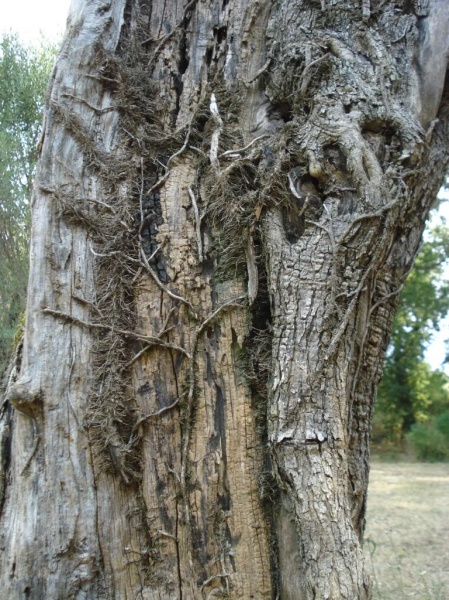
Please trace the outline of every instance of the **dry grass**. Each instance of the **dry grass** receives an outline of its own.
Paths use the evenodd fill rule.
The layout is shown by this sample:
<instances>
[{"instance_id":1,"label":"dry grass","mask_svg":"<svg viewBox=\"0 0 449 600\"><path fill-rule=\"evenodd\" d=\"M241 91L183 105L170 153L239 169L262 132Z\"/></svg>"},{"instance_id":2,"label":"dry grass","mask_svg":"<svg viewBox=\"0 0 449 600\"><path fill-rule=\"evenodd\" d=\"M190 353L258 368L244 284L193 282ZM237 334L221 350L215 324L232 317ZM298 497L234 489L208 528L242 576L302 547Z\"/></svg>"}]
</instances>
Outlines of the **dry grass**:
<instances>
[{"instance_id":1,"label":"dry grass","mask_svg":"<svg viewBox=\"0 0 449 600\"><path fill-rule=\"evenodd\" d=\"M374 599L399 600L413 598L420 600L443 600L449 598L449 464L401 463L386 463L374 462L371 469L371 481L369 491L365 551L374 579Z\"/></svg>"}]
</instances>

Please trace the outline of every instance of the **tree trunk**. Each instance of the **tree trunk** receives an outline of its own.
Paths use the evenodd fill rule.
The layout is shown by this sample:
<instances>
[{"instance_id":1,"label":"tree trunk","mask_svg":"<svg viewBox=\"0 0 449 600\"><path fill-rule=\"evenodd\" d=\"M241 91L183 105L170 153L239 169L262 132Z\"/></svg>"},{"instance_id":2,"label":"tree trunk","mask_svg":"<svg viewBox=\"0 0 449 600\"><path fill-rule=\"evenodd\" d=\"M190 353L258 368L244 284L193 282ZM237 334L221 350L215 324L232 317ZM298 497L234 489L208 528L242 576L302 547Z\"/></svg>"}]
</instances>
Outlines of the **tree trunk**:
<instances>
[{"instance_id":1,"label":"tree trunk","mask_svg":"<svg viewBox=\"0 0 449 600\"><path fill-rule=\"evenodd\" d=\"M372 407L398 294L418 248L424 222L448 163L448 96L445 84L449 38L449 9L443 0L349 1L227 1L73 0L65 39L50 85L38 173L33 196L33 227L26 331L11 371L1 421L1 587L6 598L185 600L207 598L307 600L370 598L370 583L364 568L362 548L368 472L368 439Z\"/></svg>"}]
</instances>

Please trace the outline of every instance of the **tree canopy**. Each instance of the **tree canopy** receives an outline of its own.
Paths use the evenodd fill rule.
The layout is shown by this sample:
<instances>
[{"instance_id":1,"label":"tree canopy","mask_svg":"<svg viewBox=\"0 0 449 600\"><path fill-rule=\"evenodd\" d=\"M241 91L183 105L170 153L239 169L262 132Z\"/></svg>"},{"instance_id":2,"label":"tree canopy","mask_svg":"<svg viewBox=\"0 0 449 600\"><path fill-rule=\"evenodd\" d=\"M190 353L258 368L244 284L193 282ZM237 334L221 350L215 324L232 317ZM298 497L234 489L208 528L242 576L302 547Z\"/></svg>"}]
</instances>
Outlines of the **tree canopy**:
<instances>
[{"instance_id":1,"label":"tree canopy","mask_svg":"<svg viewBox=\"0 0 449 600\"><path fill-rule=\"evenodd\" d=\"M37 155L36 149L40 135L46 87L54 59L55 49L50 43L44 42L38 47L26 46L13 34L5 34L0 42L0 256L0 373L3 372L20 313L24 310L28 272L29 205Z\"/></svg>"},{"instance_id":2,"label":"tree canopy","mask_svg":"<svg viewBox=\"0 0 449 600\"><path fill-rule=\"evenodd\" d=\"M394 323L390 346L386 359L384 375L378 391L377 406L378 416L376 420L378 436L383 428L384 435L397 442L407 433L415 422L425 420L429 415L441 412L449 407L448 377L442 371L434 371L424 359L425 352L439 323L449 313L449 281L445 275L446 267L449 256L449 228L443 224L429 231L402 291L399 308Z\"/></svg>"}]
</instances>

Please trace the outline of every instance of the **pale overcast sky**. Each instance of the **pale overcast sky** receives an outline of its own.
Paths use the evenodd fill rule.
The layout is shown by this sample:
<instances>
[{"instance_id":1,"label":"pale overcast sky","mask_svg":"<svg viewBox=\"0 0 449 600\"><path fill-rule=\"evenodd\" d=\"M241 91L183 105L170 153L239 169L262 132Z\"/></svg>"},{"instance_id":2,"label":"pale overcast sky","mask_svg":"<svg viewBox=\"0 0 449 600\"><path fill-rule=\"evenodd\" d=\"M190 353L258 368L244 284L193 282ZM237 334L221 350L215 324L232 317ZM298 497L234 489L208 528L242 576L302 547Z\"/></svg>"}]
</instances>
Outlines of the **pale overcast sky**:
<instances>
[{"instance_id":1,"label":"pale overcast sky","mask_svg":"<svg viewBox=\"0 0 449 600\"><path fill-rule=\"evenodd\" d=\"M64 33L66 20L70 4L70 0L2 0L0 11L0 29L1 33L12 31L18 33L23 41L32 42L38 41L42 33L46 38L53 39L60 37Z\"/></svg>"}]
</instances>

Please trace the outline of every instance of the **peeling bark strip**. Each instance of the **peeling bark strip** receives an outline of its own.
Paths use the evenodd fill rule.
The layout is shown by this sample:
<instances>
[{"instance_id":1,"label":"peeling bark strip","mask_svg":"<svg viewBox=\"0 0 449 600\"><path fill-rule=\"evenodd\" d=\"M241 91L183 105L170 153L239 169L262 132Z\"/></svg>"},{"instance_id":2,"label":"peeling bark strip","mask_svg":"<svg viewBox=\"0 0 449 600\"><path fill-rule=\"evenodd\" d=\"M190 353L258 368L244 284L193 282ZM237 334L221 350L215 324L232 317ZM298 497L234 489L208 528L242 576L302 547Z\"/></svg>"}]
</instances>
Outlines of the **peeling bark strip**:
<instances>
[{"instance_id":1,"label":"peeling bark strip","mask_svg":"<svg viewBox=\"0 0 449 600\"><path fill-rule=\"evenodd\" d=\"M424 222L448 163L448 90L445 86L449 37L449 9L443 0L216 1L73 0L66 35L49 90L44 140L33 200L32 258L25 339L12 373L0 416L0 588L6 598L185 600L221 598L303 600L369 599L362 549L368 470L368 436L373 401L398 294L418 247Z\"/></svg>"}]
</instances>

